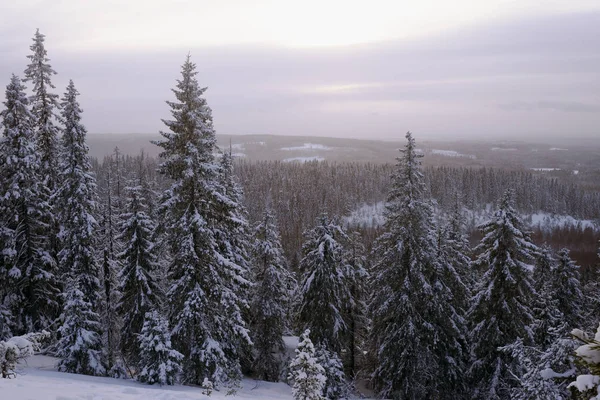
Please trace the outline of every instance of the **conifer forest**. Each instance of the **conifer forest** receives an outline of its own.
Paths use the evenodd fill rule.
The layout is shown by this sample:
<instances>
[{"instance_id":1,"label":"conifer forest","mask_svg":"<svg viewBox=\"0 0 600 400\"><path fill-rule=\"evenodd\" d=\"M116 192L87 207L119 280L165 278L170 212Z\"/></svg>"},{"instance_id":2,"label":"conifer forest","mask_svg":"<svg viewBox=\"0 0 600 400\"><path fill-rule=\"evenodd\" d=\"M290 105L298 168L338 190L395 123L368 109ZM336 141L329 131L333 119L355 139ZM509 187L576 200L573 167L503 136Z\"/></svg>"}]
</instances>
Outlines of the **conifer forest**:
<instances>
[{"instance_id":1,"label":"conifer forest","mask_svg":"<svg viewBox=\"0 0 600 400\"><path fill-rule=\"evenodd\" d=\"M200 396L237 395L247 379L287 384L294 400L375 398L405 400L521 400L600 399L600 191L595 187L522 169L490 167L424 166L418 132L397 132L402 144L393 163L308 161L304 162L258 161L235 156L231 146L218 146L207 89L192 54L181 58L180 75L172 77L172 93L165 93L170 116L162 121L161 138L148 145L157 147L160 156L123 153L118 147L100 159L89 154L85 104L81 104L76 78L63 88L53 85L57 72L46 49L46 36L37 30L21 73L2 77L5 87L0 126L0 376L20 381L23 361L33 356L54 357L59 372L140 382L135 385L185 386ZM570 216L575 223L549 226L531 217L535 214ZM0 400L5 398L0 378Z\"/></svg>"}]
</instances>

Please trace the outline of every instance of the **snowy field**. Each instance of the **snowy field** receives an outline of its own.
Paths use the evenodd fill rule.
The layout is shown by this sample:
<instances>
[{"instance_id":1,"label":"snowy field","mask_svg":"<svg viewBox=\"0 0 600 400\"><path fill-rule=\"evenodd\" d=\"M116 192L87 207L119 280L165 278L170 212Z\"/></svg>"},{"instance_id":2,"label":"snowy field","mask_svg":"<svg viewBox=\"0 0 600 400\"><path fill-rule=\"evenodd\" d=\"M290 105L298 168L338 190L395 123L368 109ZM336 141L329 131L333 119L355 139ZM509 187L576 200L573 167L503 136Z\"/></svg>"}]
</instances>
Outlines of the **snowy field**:
<instances>
[{"instance_id":1,"label":"snowy field","mask_svg":"<svg viewBox=\"0 0 600 400\"><path fill-rule=\"evenodd\" d=\"M600 227L597 222L590 220L585 220L577 219L571 216L557 215L544 212L538 212L531 214L522 214L523 220L529 224L530 228L538 228L543 231L571 226L579 226L583 229L589 228L595 231L600 231ZM385 222L384 211L385 213L385 202L379 202L375 204L367 204L360 206L342 219L345 226L354 227L360 226L372 228L382 226ZM476 226L485 222L491 217L494 211L491 204L488 204L485 211L475 213L470 210L465 210L465 216L467 221Z\"/></svg>"},{"instance_id":2,"label":"snowy field","mask_svg":"<svg viewBox=\"0 0 600 400\"><path fill-rule=\"evenodd\" d=\"M43 356L34 356L29 359L27 365L19 369L19 375L14 379L0 379L0 400L185 400L208 399L218 400L231 399L251 399L280 400L291 399L291 388L283 383L272 383L247 379L243 380L241 389L233 396L226 396L226 389L221 392L215 392L209 397L202 394L202 388L182 386L163 387L146 385L130 380L86 376L59 372L54 369L57 359Z\"/></svg>"},{"instance_id":3,"label":"snowy field","mask_svg":"<svg viewBox=\"0 0 600 400\"><path fill-rule=\"evenodd\" d=\"M323 150L327 151L332 149L331 147L320 144L310 143L304 143L302 146L284 147L281 148L281 150L286 151L294 151L313 150Z\"/></svg>"},{"instance_id":4,"label":"snowy field","mask_svg":"<svg viewBox=\"0 0 600 400\"><path fill-rule=\"evenodd\" d=\"M444 156L447 157L458 157L463 158L476 159L476 156L471 154L463 154L453 150L449 150L431 149L431 154Z\"/></svg>"}]
</instances>

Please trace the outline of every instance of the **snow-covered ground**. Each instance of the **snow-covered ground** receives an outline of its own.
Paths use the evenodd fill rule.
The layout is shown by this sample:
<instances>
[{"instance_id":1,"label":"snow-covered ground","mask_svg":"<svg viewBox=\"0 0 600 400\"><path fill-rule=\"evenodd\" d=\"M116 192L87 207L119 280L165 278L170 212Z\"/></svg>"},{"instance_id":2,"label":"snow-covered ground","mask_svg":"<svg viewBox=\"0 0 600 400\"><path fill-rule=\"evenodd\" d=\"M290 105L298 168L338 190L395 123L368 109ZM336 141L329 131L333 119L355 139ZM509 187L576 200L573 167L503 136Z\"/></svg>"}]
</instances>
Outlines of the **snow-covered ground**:
<instances>
[{"instance_id":1,"label":"snow-covered ground","mask_svg":"<svg viewBox=\"0 0 600 400\"><path fill-rule=\"evenodd\" d=\"M456 157L463 158L476 159L476 156L471 154L463 154L453 150L447 150L433 149L432 148L431 153L435 155L439 155L447 157Z\"/></svg>"},{"instance_id":2,"label":"snow-covered ground","mask_svg":"<svg viewBox=\"0 0 600 400\"><path fill-rule=\"evenodd\" d=\"M532 170L542 172L560 171L562 169L560 168L551 168L545 167L539 168L535 167L537 168L529 168Z\"/></svg>"},{"instance_id":3,"label":"snow-covered ground","mask_svg":"<svg viewBox=\"0 0 600 400\"><path fill-rule=\"evenodd\" d=\"M580 220L571 216L559 215L543 212L522 215L523 220L529 223L532 228L539 228L544 231L556 228L560 228L570 226L579 226L584 229L590 228L600 232L600 225L594 221L590 220ZM370 205L366 204L354 210L350 215L343 217L343 221L344 225L354 227L366 227L370 228L380 226L385 222L384 212L385 208L384 202L380 202ZM485 222L490 218L494 211L490 204L485 211L477 212L466 210L465 215L465 220L474 226L478 225Z\"/></svg>"},{"instance_id":4,"label":"snow-covered ground","mask_svg":"<svg viewBox=\"0 0 600 400\"><path fill-rule=\"evenodd\" d=\"M283 383L272 383L247 379L243 380L241 389L233 396L226 396L226 390L218 392L213 392L210 397L203 395L201 388L182 386L163 387L146 385L130 380L86 376L59 372L55 370L57 359L43 356L34 356L29 359L26 365L20 367L18 377L14 379L0 379L0 399L5 400L175 400L187 400L210 399L214 400L237 399L251 399L280 400L291 399L291 388Z\"/></svg>"},{"instance_id":5,"label":"snow-covered ground","mask_svg":"<svg viewBox=\"0 0 600 400\"><path fill-rule=\"evenodd\" d=\"M287 158L282 161L285 162L299 162L303 163L313 161L323 161L326 159L325 158L318 156L309 156L305 157L299 157Z\"/></svg>"},{"instance_id":6,"label":"snow-covered ground","mask_svg":"<svg viewBox=\"0 0 600 400\"><path fill-rule=\"evenodd\" d=\"M493 147L489 150L494 151L516 151L519 149L515 148L507 148L497 147Z\"/></svg>"},{"instance_id":7,"label":"snow-covered ground","mask_svg":"<svg viewBox=\"0 0 600 400\"><path fill-rule=\"evenodd\" d=\"M286 151L293 151L312 150L323 150L327 151L332 149L331 147L320 144L308 143L304 143L302 146L284 147L281 148L281 150Z\"/></svg>"}]
</instances>

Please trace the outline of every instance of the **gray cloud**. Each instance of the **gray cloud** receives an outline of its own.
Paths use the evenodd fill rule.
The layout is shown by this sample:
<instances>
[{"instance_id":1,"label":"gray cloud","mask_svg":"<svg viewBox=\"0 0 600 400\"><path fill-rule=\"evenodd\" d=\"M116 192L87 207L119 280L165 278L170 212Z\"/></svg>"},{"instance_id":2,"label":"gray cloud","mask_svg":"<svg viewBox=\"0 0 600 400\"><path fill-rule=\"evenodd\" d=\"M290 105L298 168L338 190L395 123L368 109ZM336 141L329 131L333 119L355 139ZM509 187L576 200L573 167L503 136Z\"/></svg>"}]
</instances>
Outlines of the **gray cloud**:
<instances>
[{"instance_id":1,"label":"gray cloud","mask_svg":"<svg viewBox=\"0 0 600 400\"><path fill-rule=\"evenodd\" d=\"M600 88L600 13L540 17L472 27L438 36L419 39L339 48L293 49L254 46L132 51L101 51L90 49L75 52L52 47L53 37L47 37L47 46L53 66L60 74L54 79L61 92L69 78L73 78L80 91L85 123L91 132L155 132L162 128L160 118L169 118L169 111L163 100L168 99L185 55L189 50L197 64L201 83L208 86L207 97L214 111L215 125L219 132L236 134L255 133L324 135L335 136L393 138L410 129L422 136L452 138L482 135L558 135L571 126L577 126L579 136L600 137L600 115L598 107ZM0 64L0 83L7 83L11 73L24 70L31 36L17 37L5 26L0 44L3 60ZM520 110L519 118L506 119L506 110Z\"/></svg>"}]
</instances>

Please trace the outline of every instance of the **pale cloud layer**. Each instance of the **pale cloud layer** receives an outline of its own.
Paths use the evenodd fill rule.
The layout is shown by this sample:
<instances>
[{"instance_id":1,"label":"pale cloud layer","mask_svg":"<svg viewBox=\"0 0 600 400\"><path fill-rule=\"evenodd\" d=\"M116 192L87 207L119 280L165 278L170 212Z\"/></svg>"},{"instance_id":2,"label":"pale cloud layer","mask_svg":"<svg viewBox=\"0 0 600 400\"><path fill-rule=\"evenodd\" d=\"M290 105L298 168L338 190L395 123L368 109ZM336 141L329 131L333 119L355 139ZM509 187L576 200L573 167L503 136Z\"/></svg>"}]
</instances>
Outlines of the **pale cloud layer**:
<instances>
[{"instance_id":1,"label":"pale cloud layer","mask_svg":"<svg viewBox=\"0 0 600 400\"><path fill-rule=\"evenodd\" d=\"M543 14L535 2L475 1L454 1L455 7L439 6L450 2L420 1L418 7L403 9L393 5L403 2L343 2L297 2L306 6L284 7L285 1L163 2L116 2L25 1L16 6L0 2L0 83L7 84L11 72L23 73L32 35L38 26L47 36L47 47L53 66L59 74L54 80L61 93L68 79L73 78L81 93L84 121L91 132L155 132L162 128L160 118L170 117L165 103L188 50L198 66L200 83L209 87L207 94L219 132L237 134L261 133L376 138L395 138L410 128L422 136L450 138L479 136L534 137L566 135L600 137L600 10L593 10L597 2L544 2ZM367 10L357 4L371 5Z\"/></svg>"}]
</instances>

